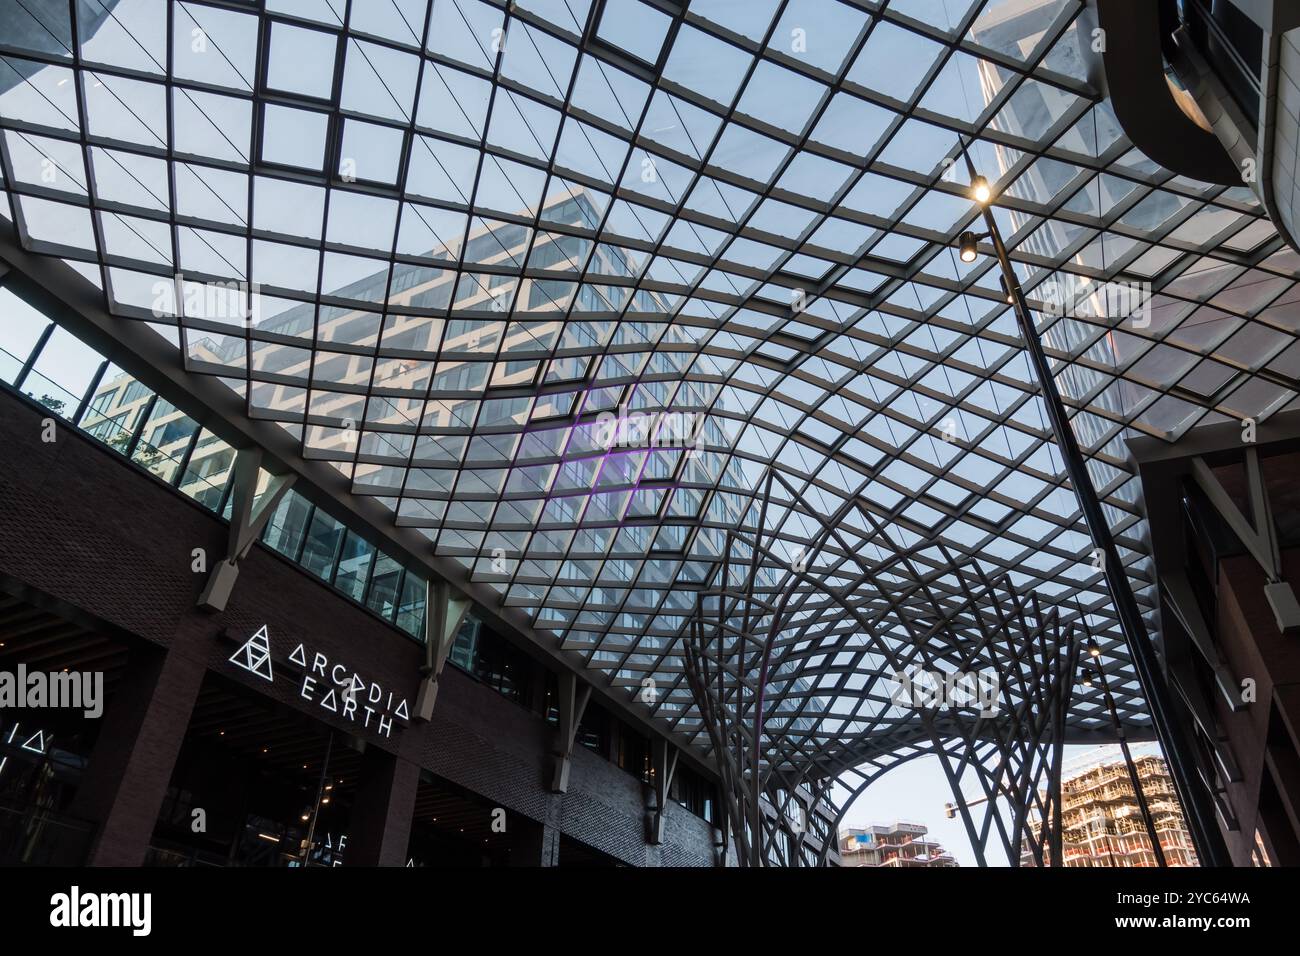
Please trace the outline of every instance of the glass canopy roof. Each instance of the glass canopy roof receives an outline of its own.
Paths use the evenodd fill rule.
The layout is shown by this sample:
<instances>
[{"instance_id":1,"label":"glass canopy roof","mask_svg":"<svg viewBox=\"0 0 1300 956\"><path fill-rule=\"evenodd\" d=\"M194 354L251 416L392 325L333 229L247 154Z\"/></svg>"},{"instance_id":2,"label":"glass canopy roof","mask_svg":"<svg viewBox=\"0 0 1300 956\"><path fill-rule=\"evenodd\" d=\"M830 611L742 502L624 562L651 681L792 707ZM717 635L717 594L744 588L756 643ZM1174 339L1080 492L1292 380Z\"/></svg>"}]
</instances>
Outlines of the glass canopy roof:
<instances>
[{"instance_id":1,"label":"glass canopy roof","mask_svg":"<svg viewBox=\"0 0 1300 956\"><path fill-rule=\"evenodd\" d=\"M529 615L537 639L575 655L666 726L705 743L682 672L680 641L699 590L717 586L728 529L754 527L766 468L799 486L805 506L771 509L766 530L795 562L826 516L857 495L903 548L932 540L1087 620L1105 650L1118 703L1135 729L1148 725L1110 604L991 258L960 264L953 238L975 220L960 142L993 185L1000 222L1140 601L1157 624L1138 484L1123 442L1137 432L1175 440L1196 423L1268 416L1297 402L1300 259L1281 244L1249 188L1212 186L1171 175L1131 149L1096 83L1093 28L1082 0L432 0L211 0L0 0L0 134L6 214L25 249L61 258L103 291L104 307L121 322L146 322L172 342L189 373L216 376L245 398L248 416L275 421L315 458L427 538L427 548ZM1077 730L1104 730L1098 691L1080 691L1071 714ZM810 665L797 683L833 703L847 678ZM1145 309L1115 309L1112 281L1151 293Z\"/></svg>"}]
</instances>

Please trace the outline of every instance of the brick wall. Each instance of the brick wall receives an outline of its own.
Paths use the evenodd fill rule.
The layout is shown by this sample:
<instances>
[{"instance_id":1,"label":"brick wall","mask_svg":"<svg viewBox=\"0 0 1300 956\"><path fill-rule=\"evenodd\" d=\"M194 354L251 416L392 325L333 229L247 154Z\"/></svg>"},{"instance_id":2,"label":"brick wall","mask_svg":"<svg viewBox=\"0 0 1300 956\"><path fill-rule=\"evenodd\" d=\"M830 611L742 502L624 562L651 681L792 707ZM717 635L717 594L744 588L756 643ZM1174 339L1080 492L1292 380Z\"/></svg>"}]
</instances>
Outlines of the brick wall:
<instances>
[{"instance_id":1,"label":"brick wall","mask_svg":"<svg viewBox=\"0 0 1300 956\"><path fill-rule=\"evenodd\" d=\"M257 545L244 562L226 612L208 615L193 608L206 576L191 571L192 549L205 548L210 569L225 552L227 525L105 448L59 422L54 443L41 442L41 412L8 393L0 393L0 579L8 587L29 586L112 627L166 648L195 628L202 632L194 647L207 655L206 666L331 726L360 736L527 818L560 826L561 831L630 864L710 864L712 827L677 805L669 806L663 847L645 843L645 788L638 780L583 748L576 748L568 795L548 793L553 731L540 716L505 699L448 665L444 672L433 722L394 730L390 740L377 737L299 697L300 683L294 679L261 680L227 663L238 644L221 637L223 631L242 641L266 624L277 668L300 641L414 703L423 648L270 551Z\"/></svg>"}]
</instances>

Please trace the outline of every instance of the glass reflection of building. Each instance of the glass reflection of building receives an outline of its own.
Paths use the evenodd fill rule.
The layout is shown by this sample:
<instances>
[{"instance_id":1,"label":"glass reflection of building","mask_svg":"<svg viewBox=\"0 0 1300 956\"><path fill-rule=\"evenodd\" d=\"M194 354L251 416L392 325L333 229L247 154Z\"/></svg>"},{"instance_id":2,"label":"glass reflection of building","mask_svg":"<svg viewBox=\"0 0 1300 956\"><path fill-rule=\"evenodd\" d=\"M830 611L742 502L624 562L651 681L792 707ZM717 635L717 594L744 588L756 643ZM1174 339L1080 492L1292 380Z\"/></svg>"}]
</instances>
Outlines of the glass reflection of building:
<instances>
[{"instance_id":1,"label":"glass reflection of building","mask_svg":"<svg viewBox=\"0 0 1300 956\"><path fill-rule=\"evenodd\" d=\"M1085 361L1116 370L1131 358L1111 330L1095 340L1098 324L1113 328L1130 316L1110 313L1130 305L1140 307L1149 300L1149 292L1130 289L1127 285L1104 284L1084 278L1088 271L1108 271L1116 257L1107 247L1119 239L1103 230L1048 274L1032 276L1026 284L1027 293L1061 308L1061 317L1041 334L1048 350L1071 356L1070 362L1054 361L1058 386L1068 402L1087 398L1092 406L1125 418L1147 393L1141 386L1086 366ZM1025 57L1035 49L1054 20L1058 5L1040 0L1008 0L981 16L972 27L971 36L979 45ZM990 122L991 129L1035 142L1071 107L1074 95L1041 82L1023 84ZM1081 168L1043 157L1035 161L1008 187L1012 196L1039 205L1052 205L1063 189L1076 179ZM1017 249L1052 262L1094 230L1056 218L1047 218L1017 245ZM1064 209L1101 220L1134 188L1131 183L1099 172L1066 202ZM1082 154L1097 156L1106 150L1119 131L1104 100L1080 118L1066 136ZM1077 20L1048 53L1045 64L1061 75L1082 78L1089 76L1088 36L1082 34ZM1175 194L1158 190L1125 215L1126 224L1154 232L1183 208ZM1081 415L1072 419L1077 437L1085 450L1103 445L1112 431L1099 416ZM979 66L984 103L990 103L1003 84L994 64L983 59ZM997 161L996 180L1007 176L1021 156L1017 151L996 144L991 147ZM1033 221L1032 215L1006 207L1013 237Z\"/></svg>"},{"instance_id":2,"label":"glass reflection of building","mask_svg":"<svg viewBox=\"0 0 1300 956\"><path fill-rule=\"evenodd\" d=\"M524 424L531 418L563 416L573 412L578 391L540 398L536 410L526 395L475 407L495 390L583 380L592 360L589 356L544 360L529 356L555 347L587 348L608 342L617 329L614 317L566 327L565 313L666 315L668 307L658 294L620 284L598 284L601 276L625 281L637 278L642 267L628 251L574 235L538 230L514 223L499 223L470 233L463 258L451 246L429 251L428 259L439 267L402 262L331 292L329 298L374 304L374 309L336 305L296 305L265 318L253 317L253 342L200 318L187 331L187 362L195 370L230 376L250 347L249 363L260 373L296 383L252 382L250 402L264 417L299 421L306 411L310 423L306 437L309 456L331 459L388 458L401 467L416 459L449 464L446 448L414 435ZM580 227L600 218L585 192L570 192L545 204L546 220ZM402 488L402 470L363 459L353 476L356 483ZM517 270L526 255L529 276L463 271L456 282L456 259L485 267ZM131 413L125 392L104 408L110 417ZM534 276L541 270L572 273L568 279ZM686 341L686 332L669 326L668 338ZM316 317L315 346L310 341ZM447 471L445 491L454 473Z\"/></svg>"}]
</instances>

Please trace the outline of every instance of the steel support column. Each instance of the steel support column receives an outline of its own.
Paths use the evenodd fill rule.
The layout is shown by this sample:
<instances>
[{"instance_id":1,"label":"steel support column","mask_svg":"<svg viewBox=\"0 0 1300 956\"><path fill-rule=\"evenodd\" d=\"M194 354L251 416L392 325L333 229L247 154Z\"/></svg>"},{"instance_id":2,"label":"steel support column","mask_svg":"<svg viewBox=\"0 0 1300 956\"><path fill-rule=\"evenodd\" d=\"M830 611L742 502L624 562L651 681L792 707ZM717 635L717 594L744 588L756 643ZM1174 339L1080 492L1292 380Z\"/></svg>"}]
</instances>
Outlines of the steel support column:
<instances>
[{"instance_id":1,"label":"steel support column","mask_svg":"<svg viewBox=\"0 0 1300 956\"><path fill-rule=\"evenodd\" d=\"M1173 715L1162 670L1098 496L1093 485L1022 290L1006 250L991 204L984 204L982 212L1010 296L1020 332L1042 393L1042 397L1067 473L1095 547L1102 551L1104 575L1158 739L1166 758L1202 865L1226 866L1230 863L1209 795L1197 779L1198 758ZM972 180L977 173L964 145L962 149Z\"/></svg>"}]
</instances>

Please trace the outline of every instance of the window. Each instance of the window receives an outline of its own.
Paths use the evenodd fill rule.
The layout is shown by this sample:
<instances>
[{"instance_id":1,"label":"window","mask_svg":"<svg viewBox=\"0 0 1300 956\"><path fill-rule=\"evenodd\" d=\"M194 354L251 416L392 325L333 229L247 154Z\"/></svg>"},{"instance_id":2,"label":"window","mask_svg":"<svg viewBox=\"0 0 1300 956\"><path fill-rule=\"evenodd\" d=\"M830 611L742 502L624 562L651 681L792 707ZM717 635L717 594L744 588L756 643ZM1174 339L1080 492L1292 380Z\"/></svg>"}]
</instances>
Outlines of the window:
<instances>
[{"instance_id":1,"label":"window","mask_svg":"<svg viewBox=\"0 0 1300 956\"><path fill-rule=\"evenodd\" d=\"M449 655L449 661L468 673L473 673L477 651L479 628L479 621L467 616L461 625Z\"/></svg>"},{"instance_id":2,"label":"window","mask_svg":"<svg viewBox=\"0 0 1300 956\"><path fill-rule=\"evenodd\" d=\"M324 580L329 580L334 566L334 561L344 533L344 526L319 510L315 510L304 548L301 563L306 570Z\"/></svg>"},{"instance_id":3,"label":"window","mask_svg":"<svg viewBox=\"0 0 1300 956\"><path fill-rule=\"evenodd\" d=\"M340 555L337 572L334 582L335 587L354 600L361 601L365 588L368 574L374 554L374 547L354 532L349 531Z\"/></svg>"},{"instance_id":4,"label":"window","mask_svg":"<svg viewBox=\"0 0 1300 956\"><path fill-rule=\"evenodd\" d=\"M467 616L462 625L448 657L451 662L512 701L526 706L528 702L528 676L531 672L531 659L499 635L486 628L476 619Z\"/></svg>"},{"instance_id":5,"label":"window","mask_svg":"<svg viewBox=\"0 0 1300 956\"><path fill-rule=\"evenodd\" d=\"M196 422L180 411L169 402L161 399L155 402L143 434L151 436L149 440L140 439L132 454L132 459L169 484L176 480L182 459L198 426Z\"/></svg>"},{"instance_id":6,"label":"window","mask_svg":"<svg viewBox=\"0 0 1300 956\"><path fill-rule=\"evenodd\" d=\"M610 727L610 717L605 710L593 702L589 701L580 720L576 739L583 746L603 756L607 756L609 752L608 747Z\"/></svg>"},{"instance_id":7,"label":"window","mask_svg":"<svg viewBox=\"0 0 1300 956\"><path fill-rule=\"evenodd\" d=\"M90 436L102 442L120 454L126 453L142 416L147 411L153 392L115 366L110 366L102 377L94 398L79 425Z\"/></svg>"},{"instance_id":8,"label":"window","mask_svg":"<svg viewBox=\"0 0 1300 956\"><path fill-rule=\"evenodd\" d=\"M7 383L14 382L43 334L50 324L49 320L8 289L0 287L0 378Z\"/></svg>"},{"instance_id":9,"label":"window","mask_svg":"<svg viewBox=\"0 0 1300 956\"><path fill-rule=\"evenodd\" d=\"M403 579L395 624L401 629L417 639L423 640L424 617L427 592L427 584L425 580L408 570Z\"/></svg>"},{"instance_id":10,"label":"window","mask_svg":"<svg viewBox=\"0 0 1300 956\"><path fill-rule=\"evenodd\" d=\"M269 520L264 533L264 541L271 548L291 560L296 561L303 542L308 522L311 516L312 506L305 498L290 489L281 500L274 513Z\"/></svg>"},{"instance_id":11,"label":"window","mask_svg":"<svg viewBox=\"0 0 1300 956\"><path fill-rule=\"evenodd\" d=\"M650 772L652 765L650 739L620 723L618 745L618 766L644 782L649 783L651 778Z\"/></svg>"},{"instance_id":12,"label":"window","mask_svg":"<svg viewBox=\"0 0 1300 956\"><path fill-rule=\"evenodd\" d=\"M715 795L713 785L692 770L679 764L674 774L669 796L680 805L709 822L714 822L714 809Z\"/></svg>"},{"instance_id":13,"label":"window","mask_svg":"<svg viewBox=\"0 0 1300 956\"><path fill-rule=\"evenodd\" d=\"M235 450L211 432L204 430L190 456L183 476L178 486L179 490L213 512L220 507L235 458Z\"/></svg>"},{"instance_id":14,"label":"window","mask_svg":"<svg viewBox=\"0 0 1300 956\"><path fill-rule=\"evenodd\" d=\"M402 566L394 559L384 553L379 553L375 565L366 601L368 607L386 619L391 620L395 609L402 570Z\"/></svg>"}]
</instances>

